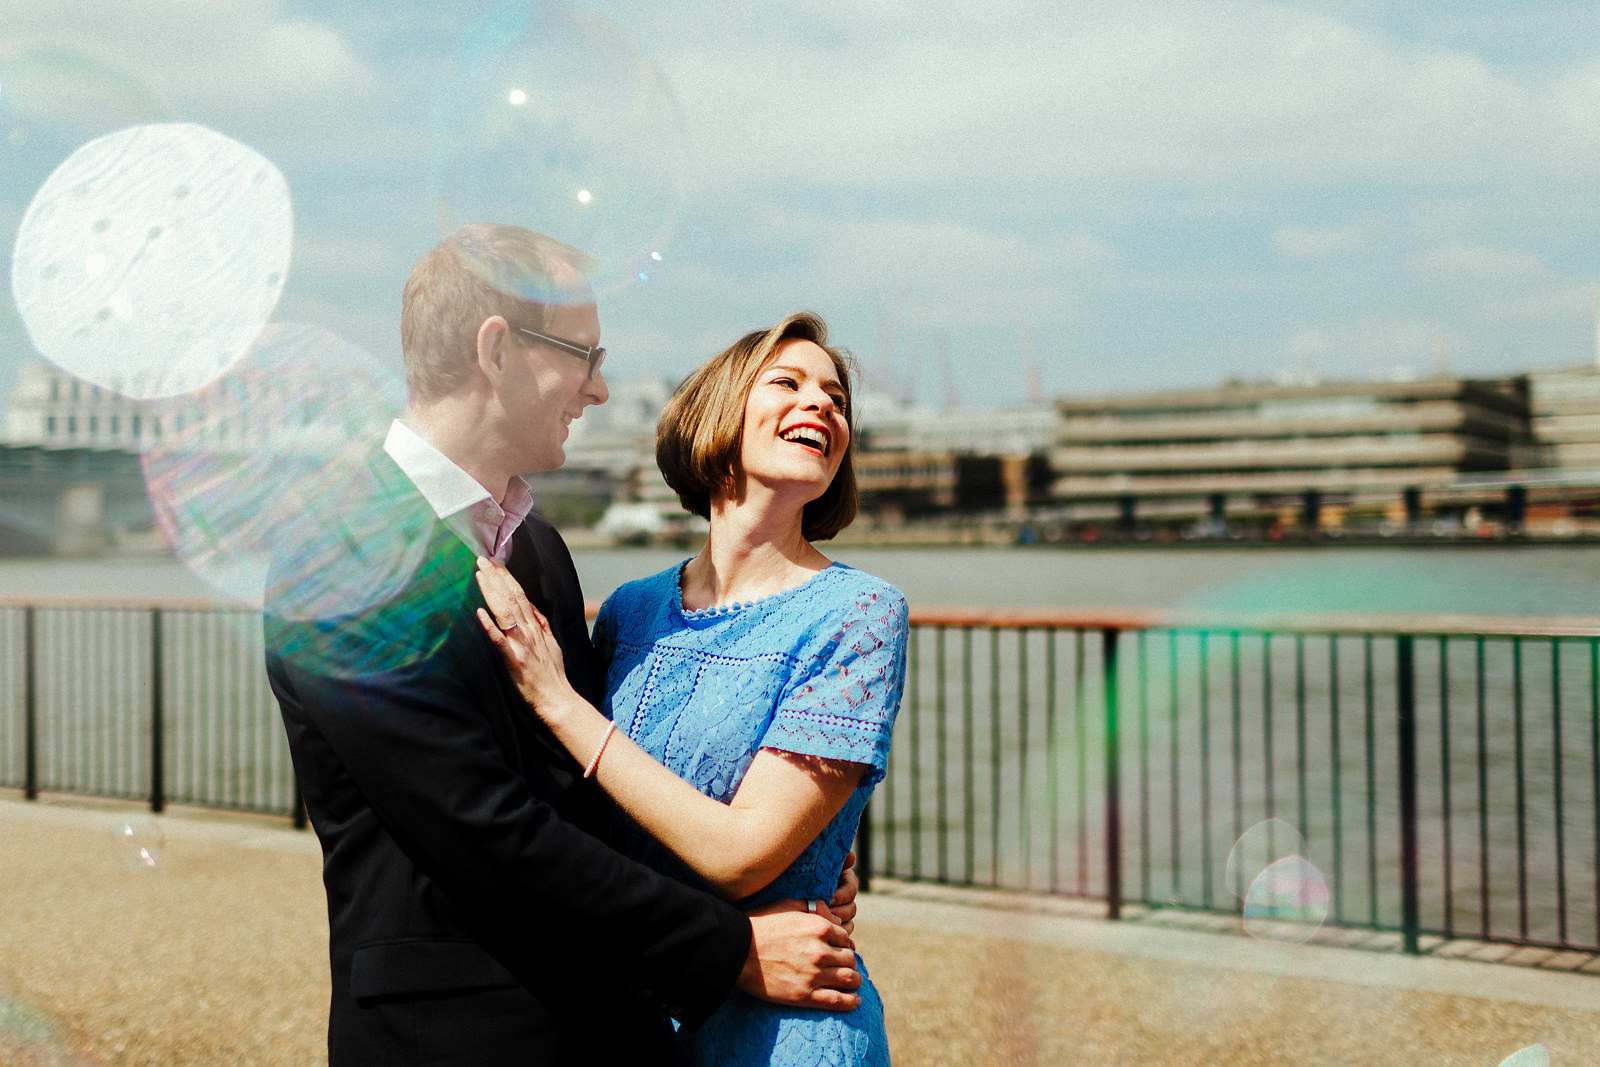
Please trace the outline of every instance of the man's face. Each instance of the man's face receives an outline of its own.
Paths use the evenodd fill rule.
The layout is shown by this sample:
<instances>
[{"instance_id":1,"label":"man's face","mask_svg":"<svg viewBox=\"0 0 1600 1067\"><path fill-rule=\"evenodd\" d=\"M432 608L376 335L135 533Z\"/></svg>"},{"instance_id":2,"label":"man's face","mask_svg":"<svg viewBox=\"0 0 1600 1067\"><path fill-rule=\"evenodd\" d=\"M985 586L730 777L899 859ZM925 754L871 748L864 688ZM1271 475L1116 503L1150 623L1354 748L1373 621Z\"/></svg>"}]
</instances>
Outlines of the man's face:
<instances>
[{"instance_id":1,"label":"man's face","mask_svg":"<svg viewBox=\"0 0 1600 1067\"><path fill-rule=\"evenodd\" d=\"M508 331L509 354L501 399L507 416L507 437L516 444L523 474L558 469L566 460L565 447L571 421L581 416L587 405L604 403L610 395L600 370L591 377L584 358L513 330ZM591 303L556 307L542 332L584 346L597 346L601 340L596 304Z\"/></svg>"}]
</instances>

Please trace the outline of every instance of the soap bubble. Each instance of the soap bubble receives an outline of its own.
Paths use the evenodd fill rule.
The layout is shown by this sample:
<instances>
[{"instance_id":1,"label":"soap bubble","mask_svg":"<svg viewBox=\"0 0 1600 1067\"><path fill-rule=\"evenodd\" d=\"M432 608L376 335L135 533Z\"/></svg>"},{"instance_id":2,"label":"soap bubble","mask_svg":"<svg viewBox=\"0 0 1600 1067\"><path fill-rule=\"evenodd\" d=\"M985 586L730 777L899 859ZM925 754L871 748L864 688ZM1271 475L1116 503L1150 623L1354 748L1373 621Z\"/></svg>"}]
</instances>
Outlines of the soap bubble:
<instances>
[{"instance_id":1,"label":"soap bubble","mask_svg":"<svg viewBox=\"0 0 1600 1067\"><path fill-rule=\"evenodd\" d=\"M1244 895L1243 920L1245 930L1259 940L1284 943L1302 943L1310 939L1324 923L1329 912L1330 894L1326 881L1318 868L1304 857L1296 855L1279 860L1270 865L1255 878Z\"/></svg>"},{"instance_id":2,"label":"soap bubble","mask_svg":"<svg viewBox=\"0 0 1600 1067\"><path fill-rule=\"evenodd\" d=\"M1549 1067L1550 1059L1548 1049L1541 1044L1536 1044L1520 1050L1503 1060L1497 1067Z\"/></svg>"},{"instance_id":3,"label":"soap bubble","mask_svg":"<svg viewBox=\"0 0 1600 1067\"><path fill-rule=\"evenodd\" d=\"M1293 825L1281 819L1271 818L1258 823L1243 834L1230 851L1225 868L1225 884L1237 898L1244 899L1259 875L1279 860L1292 856L1304 855L1308 850L1305 839Z\"/></svg>"},{"instance_id":4,"label":"soap bubble","mask_svg":"<svg viewBox=\"0 0 1600 1067\"><path fill-rule=\"evenodd\" d=\"M430 146L432 186L441 225L446 233L466 222L517 224L567 243L600 260L590 279L597 291L611 291L628 283L643 281L664 262L663 250L681 204L685 149L682 121L669 85L660 70L623 33L597 13L555 0L509 0L490 11L459 43L433 95Z\"/></svg>"},{"instance_id":5,"label":"soap bubble","mask_svg":"<svg viewBox=\"0 0 1600 1067\"><path fill-rule=\"evenodd\" d=\"M265 328L243 358L203 390L152 404L149 410L161 433L147 442L141 458L158 528L178 558L224 597L258 608L269 602L297 620L367 608L392 594L412 569L329 570L315 543L326 525L335 550L347 537L369 547L390 544L382 528L390 518L365 512L357 484L380 449L391 421L404 410L404 390L396 376L358 347L315 325L276 323ZM272 567L295 546L291 567Z\"/></svg>"},{"instance_id":6,"label":"soap bubble","mask_svg":"<svg viewBox=\"0 0 1600 1067\"><path fill-rule=\"evenodd\" d=\"M152 870L160 860L164 845L164 835L154 818L143 815L135 815L122 820L111 831L113 853L121 865L129 869L138 870Z\"/></svg>"},{"instance_id":7,"label":"soap bubble","mask_svg":"<svg viewBox=\"0 0 1600 1067\"><path fill-rule=\"evenodd\" d=\"M269 318L284 286L293 237L288 184L271 162L239 143L197 124L170 123L134 127L98 138L74 152L42 185L21 222L13 256L12 289L17 307L38 352L65 370L89 382L141 400L199 389L240 356Z\"/></svg>"}]
</instances>

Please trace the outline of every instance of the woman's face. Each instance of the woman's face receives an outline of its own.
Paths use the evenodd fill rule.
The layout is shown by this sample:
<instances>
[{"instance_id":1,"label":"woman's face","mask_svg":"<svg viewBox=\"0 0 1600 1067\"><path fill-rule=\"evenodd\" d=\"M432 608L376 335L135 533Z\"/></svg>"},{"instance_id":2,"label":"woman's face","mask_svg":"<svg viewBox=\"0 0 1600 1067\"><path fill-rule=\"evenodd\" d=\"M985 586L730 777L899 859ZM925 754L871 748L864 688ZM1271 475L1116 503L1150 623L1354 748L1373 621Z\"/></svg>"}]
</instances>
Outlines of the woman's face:
<instances>
[{"instance_id":1,"label":"woman's face","mask_svg":"<svg viewBox=\"0 0 1600 1067\"><path fill-rule=\"evenodd\" d=\"M756 378L746 400L740 458L741 472L745 479L782 491L793 491L801 506L821 496L833 479L849 445L846 392L832 358L817 344L803 340L789 340L778 347Z\"/></svg>"}]
</instances>

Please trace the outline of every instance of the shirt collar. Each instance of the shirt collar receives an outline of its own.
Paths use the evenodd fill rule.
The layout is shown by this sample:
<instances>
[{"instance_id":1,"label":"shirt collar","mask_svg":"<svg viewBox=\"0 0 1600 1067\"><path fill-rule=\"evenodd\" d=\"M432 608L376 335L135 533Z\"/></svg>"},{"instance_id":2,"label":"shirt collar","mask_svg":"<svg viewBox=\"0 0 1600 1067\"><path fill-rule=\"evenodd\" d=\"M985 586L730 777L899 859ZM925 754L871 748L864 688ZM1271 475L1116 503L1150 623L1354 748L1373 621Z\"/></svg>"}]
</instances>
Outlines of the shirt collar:
<instances>
[{"instance_id":1,"label":"shirt collar","mask_svg":"<svg viewBox=\"0 0 1600 1067\"><path fill-rule=\"evenodd\" d=\"M533 498L526 480L519 476L512 478L503 507L488 490L422 436L407 422L397 419L391 424L383 449L409 478L440 520L444 522L475 551L505 559L511 534L532 509Z\"/></svg>"}]
</instances>

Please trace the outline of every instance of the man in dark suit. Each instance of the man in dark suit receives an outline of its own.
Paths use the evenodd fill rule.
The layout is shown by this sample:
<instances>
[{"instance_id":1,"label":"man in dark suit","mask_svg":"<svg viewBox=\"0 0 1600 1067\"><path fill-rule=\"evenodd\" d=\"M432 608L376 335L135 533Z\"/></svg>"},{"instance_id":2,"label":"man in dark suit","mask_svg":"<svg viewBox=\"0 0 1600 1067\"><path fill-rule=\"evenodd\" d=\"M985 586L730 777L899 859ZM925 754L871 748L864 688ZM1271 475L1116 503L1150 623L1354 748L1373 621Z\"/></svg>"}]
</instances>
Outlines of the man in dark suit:
<instances>
[{"instance_id":1,"label":"man in dark suit","mask_svg":"<svg viewBox=\"0 0 1600 1067\"><path fill-rule=\"evenodd\" d=\"M560 466L570 421L606 398L598 320L581 253L517 227L476 225L459 229L419 262L406 286L401 324L410 408L366 470L338 489L342 513L285 550L272 576L266 623L269 677L281 708L308 815L323 845L332 970L330 1064L670 1063L669 1015L690 1027L707 1017L734 986L783 1003L849 1009L860 980L845 930L795 904L752 916L625 859L603 843L610 807L577 765L523 706L472 612L482 601L472 577L478 554L502 558L557 631L574 687L593 699L589 641L577 577L565 545L550 524L528 513L533 500L520 474Z\"/></svg>"}]
</instances>

